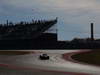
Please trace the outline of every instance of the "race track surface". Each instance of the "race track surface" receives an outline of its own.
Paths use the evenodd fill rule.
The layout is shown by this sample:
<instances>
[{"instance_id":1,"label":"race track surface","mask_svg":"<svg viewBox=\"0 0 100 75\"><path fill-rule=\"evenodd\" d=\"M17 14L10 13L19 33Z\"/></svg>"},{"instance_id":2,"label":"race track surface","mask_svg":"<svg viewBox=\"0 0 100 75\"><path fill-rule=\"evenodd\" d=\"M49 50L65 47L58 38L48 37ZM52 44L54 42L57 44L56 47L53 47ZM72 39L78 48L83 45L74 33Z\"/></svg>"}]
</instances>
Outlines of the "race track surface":
<instances>
[{"instance_id":1,"label":"race track surface","mask_svg":"<svg viewBox=\"0 0 100 75\"><path fill-rule=\"evenodd\" d=\"M100 75L100 67L87 64L78 63L77 61L77 64L75 59L74 61L71 57L71 55L73 55L80 52L90 51L88 50L83 50L85 51L81 50L30 50L30 54L20 55L0 55L0 75L53 75L57 74L58 75ZM40 54L44 54L42 53L47 53L50 57L50 59L48 60L40 60L39 57Z\"/></svg>"}]
</instances>

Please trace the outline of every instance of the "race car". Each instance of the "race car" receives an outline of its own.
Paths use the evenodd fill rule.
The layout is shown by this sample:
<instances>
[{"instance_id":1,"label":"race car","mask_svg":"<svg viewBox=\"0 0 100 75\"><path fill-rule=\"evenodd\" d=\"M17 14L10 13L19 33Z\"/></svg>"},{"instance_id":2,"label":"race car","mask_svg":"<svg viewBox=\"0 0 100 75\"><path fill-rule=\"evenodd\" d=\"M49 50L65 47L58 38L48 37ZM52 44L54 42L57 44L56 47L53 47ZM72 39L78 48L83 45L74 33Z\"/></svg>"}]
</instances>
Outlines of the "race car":
<instances>
[{"instance_id":1,"label":"race car","mask_svg":"<svg viewBox=\"0 0 100 75\"><path fill-rule=\"evenodd\" d=\"M42 54L38 57L42 60L49 60L49 56L46 54Z\"/></svg>"}]
</instances>

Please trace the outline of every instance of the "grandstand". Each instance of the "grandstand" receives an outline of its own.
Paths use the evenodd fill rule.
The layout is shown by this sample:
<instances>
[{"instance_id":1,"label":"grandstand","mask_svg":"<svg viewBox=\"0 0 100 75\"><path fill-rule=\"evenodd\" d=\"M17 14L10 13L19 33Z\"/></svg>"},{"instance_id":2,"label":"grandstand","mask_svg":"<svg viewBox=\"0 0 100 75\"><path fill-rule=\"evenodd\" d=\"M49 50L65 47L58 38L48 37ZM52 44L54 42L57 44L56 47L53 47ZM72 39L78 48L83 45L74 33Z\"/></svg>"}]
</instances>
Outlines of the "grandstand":
<instances>
[{"instance_id":1,"label":"grandstand","mask_svg":"<svg viewBox=\"0 0 100 75\"><path fill-rule=\"evenodd\" d=\"M7 24L0 24L0 49L37 49L48 48L52 48L57 41L57 34L55 33L44 33L44 32L57 23L57 18L53 20L33 20L30 22L26 22L22 21L18 23L8 22L7 20Z\"/></svg>"}]
</instances>

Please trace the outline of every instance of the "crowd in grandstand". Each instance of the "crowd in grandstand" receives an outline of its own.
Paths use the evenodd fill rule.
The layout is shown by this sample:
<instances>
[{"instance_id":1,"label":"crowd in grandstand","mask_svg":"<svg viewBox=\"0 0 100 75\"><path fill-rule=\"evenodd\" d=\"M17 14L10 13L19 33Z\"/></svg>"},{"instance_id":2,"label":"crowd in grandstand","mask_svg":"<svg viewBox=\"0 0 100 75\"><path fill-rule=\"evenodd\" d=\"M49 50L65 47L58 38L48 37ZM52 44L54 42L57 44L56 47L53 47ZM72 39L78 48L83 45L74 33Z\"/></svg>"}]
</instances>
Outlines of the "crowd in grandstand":
<instances>
[{"instance_id":1,"label":"crowd in grandstand","mask_svg":"<svg viewBox=\"0 0 100 75\"><path fill-rule=\"evenodd\" d=\"M53 19L55 20L47 20L49 21L43 20L35 20L37 21L33 20L30 22L26 22L22 21L18 23L14 24L16 23L10 22L7 21L7 24L0 24L0 39L9 38L19 38L30 37L40 32L42 32L51 26L57 23L57 19Z\"/></svg>"}]
</instances>

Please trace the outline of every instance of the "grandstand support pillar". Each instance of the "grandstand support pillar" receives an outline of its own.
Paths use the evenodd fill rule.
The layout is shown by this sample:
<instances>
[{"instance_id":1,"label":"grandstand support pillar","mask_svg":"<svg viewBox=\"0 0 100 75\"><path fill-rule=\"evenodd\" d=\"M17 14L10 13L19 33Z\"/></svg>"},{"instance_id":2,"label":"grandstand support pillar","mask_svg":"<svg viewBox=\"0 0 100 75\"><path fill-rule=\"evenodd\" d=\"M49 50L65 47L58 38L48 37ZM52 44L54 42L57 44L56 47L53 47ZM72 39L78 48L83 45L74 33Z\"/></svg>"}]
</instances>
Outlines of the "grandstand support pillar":
<instances>
[{"instance_id":1,"label":"grandstand support pillar","mask_svg":"<svg viewBox=\"0 0 100 75\"><path fill-rule=\"evenodd\" d=\"M9 25L9 21L7 19L7 27Z\"/></svg>"}]
</instances>

